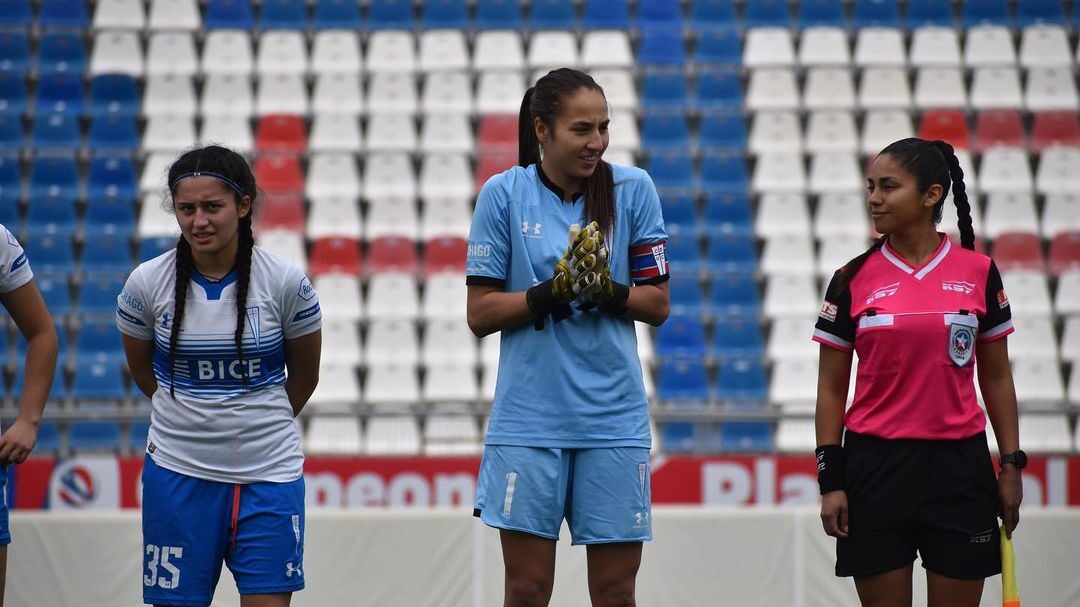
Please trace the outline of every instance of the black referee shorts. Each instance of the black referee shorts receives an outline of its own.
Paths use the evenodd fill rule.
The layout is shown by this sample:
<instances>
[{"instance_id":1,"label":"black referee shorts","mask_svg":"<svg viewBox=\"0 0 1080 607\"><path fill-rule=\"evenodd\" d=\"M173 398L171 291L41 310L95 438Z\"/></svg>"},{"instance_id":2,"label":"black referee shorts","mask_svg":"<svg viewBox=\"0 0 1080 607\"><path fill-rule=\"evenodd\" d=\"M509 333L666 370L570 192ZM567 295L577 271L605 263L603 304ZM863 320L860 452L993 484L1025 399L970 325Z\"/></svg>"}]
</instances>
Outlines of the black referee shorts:
<instances>
[{"instance_id":1,"label":"black referee shorts","mask_svg":"<svg viewBox=\"0 0 1080 607\"><path fill-rule=\"evenodd\" d=\"M926 569L949 578L965 580L981 579L1001 573L997 512L999 501L995 469L989 452L985 433L958 440L884 439L848 431L845 435L844 448L846 458L845 487L849 503L849 537L838 539L836 573L840 577L876 575L912 564L918 552Z\"/></svg>"}]
</instances>

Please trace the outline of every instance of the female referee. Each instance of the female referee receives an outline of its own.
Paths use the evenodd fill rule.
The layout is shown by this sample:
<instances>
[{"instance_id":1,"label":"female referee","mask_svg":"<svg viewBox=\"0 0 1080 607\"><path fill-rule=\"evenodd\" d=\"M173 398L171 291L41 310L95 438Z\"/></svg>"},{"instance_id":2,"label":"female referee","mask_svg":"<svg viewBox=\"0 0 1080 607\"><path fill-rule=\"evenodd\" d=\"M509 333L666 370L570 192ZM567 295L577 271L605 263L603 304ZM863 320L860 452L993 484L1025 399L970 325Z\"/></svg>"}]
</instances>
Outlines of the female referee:
<instances>
[{"instance_id":1,"label":"female referee","mask_svg":"<svg viewBox=\"0 0 1080 607\"><path fill-rule=\"evenodd\" d=\"M826 533L837 538L837 576L853 576L862 605L876 607L911 606L913 563L917 551L927 572L929 606L973 607L979 604L985 578L1001 572L997 518L999 514L1010 537L1018 522L1022 494L1021 473L1027 457L1019 450L1017 408L1005 336L1013 331L1010 308L998 270L988 256L974 252L974 236L962 170L950 144L911 138L889 144L877 157L867 175L868 203L876 230L884 235L868 250L837 271L830 283L813 338L821 344L816 424L823 523ZM958 219L962 249L934 229L951 185ZM984 433L987 414L995 431L1001 455L1001 472L996 475ZM853 349L859 354L854 401L845 414ZM976 361L987 413L980 408L973 385Z\"/></svg>"},{"instance_id":2,"label":"female referee","mask_svg":"<svg viewBox=\"0 0 1080 607\"><path fill-rule=\"evenodd\" d=\"M7 239L0 246L0 301L27 342L24 369L24 387L19 399L19 412L16 420L0 437L0 606L4 601L6 579L7 547L10 543L7 479L7 466L24 462L35 445L39 426L54 376L58 351L58 339L52 318L35 283L27 257L18 241L4 226L0 225L0 231Z\"/></svg>"},{"instance_id":3,"label":"female referee","mask_svg":"<svg viewBox=\"0 0 1080 607\"><path fill-rule=\"evenodd\" d=\"M252 218L257 196L256 181L244 158L229 149L212 146L185 152L168 170L168 187L181 234L175 249L136 267L118 298L117 321L134 381L152 401L151 424L143 472L143 601L156 605L209 606L224 562L234 574L243 607L280 607L290 605L291 593L303 588L304 487L300 438L294 420L317 385L321 342L321 316L318 299L306 276L294 265L253 245Z\"/></svg>"},{"instance_id":4,"label":"female referee","mask_svg":"<svg viewBox=\"0 0 1080 607\"><path fill-rule=\"evenodd\" d=\"M648 408L636 346L634 320L658 326L667 318L669 306L668 274L664 250L666 236L659 199L649 176L640 169L610 165L601 159L608 144L608 107L601 87L586 73L564 68L549 72L524 94L519 117L519 165L489 179L478 196L470 238L467 268L469 326L479 337L502 331L498 378L478 483L476 513L485 523L500 530L505 569L505 606L547 606L552 592L556 543L564 517L568 522L573 544L587 544L589 592L594 606L632 606L643 541L651 540ZM575 296L564 272L555 273L556 264L569 259L585 268L596 260L580 250L588 239L609 251L596 274L573 283L586 288ZM575 235L568 250L568 232L572 225L596 222Z\"/></svg>"}]
</instances>

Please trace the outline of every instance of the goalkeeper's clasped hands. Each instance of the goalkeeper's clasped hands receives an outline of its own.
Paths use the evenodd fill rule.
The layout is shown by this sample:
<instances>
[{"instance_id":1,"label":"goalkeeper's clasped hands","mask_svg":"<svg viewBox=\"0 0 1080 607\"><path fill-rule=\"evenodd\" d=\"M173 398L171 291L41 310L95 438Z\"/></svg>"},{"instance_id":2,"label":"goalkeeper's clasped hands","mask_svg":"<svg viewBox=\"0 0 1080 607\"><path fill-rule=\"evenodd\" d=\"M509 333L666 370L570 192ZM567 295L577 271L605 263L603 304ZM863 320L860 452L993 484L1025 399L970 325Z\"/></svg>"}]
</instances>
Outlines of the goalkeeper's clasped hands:
<instances>
[{"instance_id":1,"label":"goalkeeper's clasped hands","mask_svg":"<svg viewBox=\"0 0 1080 607\"><path fill-rule=\"evenodd\" d=\"M630 287L612 280L609 263L609 251L597 222L593 221L583 228L577 224L571 225L568 236L568 249L556 264L553 277L529 289L526 293L526 301L535 318L534 326L536 330L543 330L545 318L550 314L556 323L573 314L570 304L575 301L579 302L578 308L583 311L597 308L604 312L620 315L625 314Z\"/></svg>"}]
</instances>

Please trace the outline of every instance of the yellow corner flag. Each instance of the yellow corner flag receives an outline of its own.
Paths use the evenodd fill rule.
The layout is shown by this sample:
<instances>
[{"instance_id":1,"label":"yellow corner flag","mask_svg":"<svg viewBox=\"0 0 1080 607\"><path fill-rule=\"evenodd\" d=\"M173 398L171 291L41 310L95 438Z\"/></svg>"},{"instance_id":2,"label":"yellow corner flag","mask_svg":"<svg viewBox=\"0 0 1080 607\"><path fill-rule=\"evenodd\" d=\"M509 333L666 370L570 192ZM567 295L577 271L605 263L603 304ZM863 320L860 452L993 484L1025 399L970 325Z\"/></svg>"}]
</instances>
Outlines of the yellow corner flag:
<instances>
[{"instance_id":1,"label":"yellow corner flag","mask_svg":"<svg viewBox=\"0 0 1080 607\"><path fill-rule=\"evenodd\" d=\"M1015 567L1015 555L1012 540L1007 537L1004 526L1000 527L1000 541L1002 568L1002 589L1003 607L1021 607L1021 602L1016 582Z\"/></svg>"}]
</instances>

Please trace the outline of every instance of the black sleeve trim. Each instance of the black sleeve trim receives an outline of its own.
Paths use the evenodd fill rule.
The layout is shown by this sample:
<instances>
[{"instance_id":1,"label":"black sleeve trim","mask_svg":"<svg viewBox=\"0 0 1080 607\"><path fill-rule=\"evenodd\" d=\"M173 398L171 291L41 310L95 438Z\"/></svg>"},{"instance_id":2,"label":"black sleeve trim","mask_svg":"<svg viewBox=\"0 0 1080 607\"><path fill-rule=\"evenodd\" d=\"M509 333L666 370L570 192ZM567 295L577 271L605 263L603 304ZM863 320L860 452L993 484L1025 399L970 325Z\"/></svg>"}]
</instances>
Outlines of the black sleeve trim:
<instances>
[{"instance_id":1,"label":"black sleeve trim","mask_svg":"<svg viewBox=\"0 0 1080 607\"><path fill-rule=\"evenodd\" d=\"M657 285L662 284L670 280L670 274L664 274L658 276L652 277L638 281L633 282L635 286L648 285Z\"/></svg>"},{"instance_id":2,"label":"black sleeve trim","mask_svg":"<svg viewBox=\"0 0 1080 607\"><path fill-rule=\"evenodd\" d=\"M466 276L466 284L469 286L490 286L497 287L504 290L506 285L506 280L487 276L473 275Z\"/></svg>"}]
</instances>

